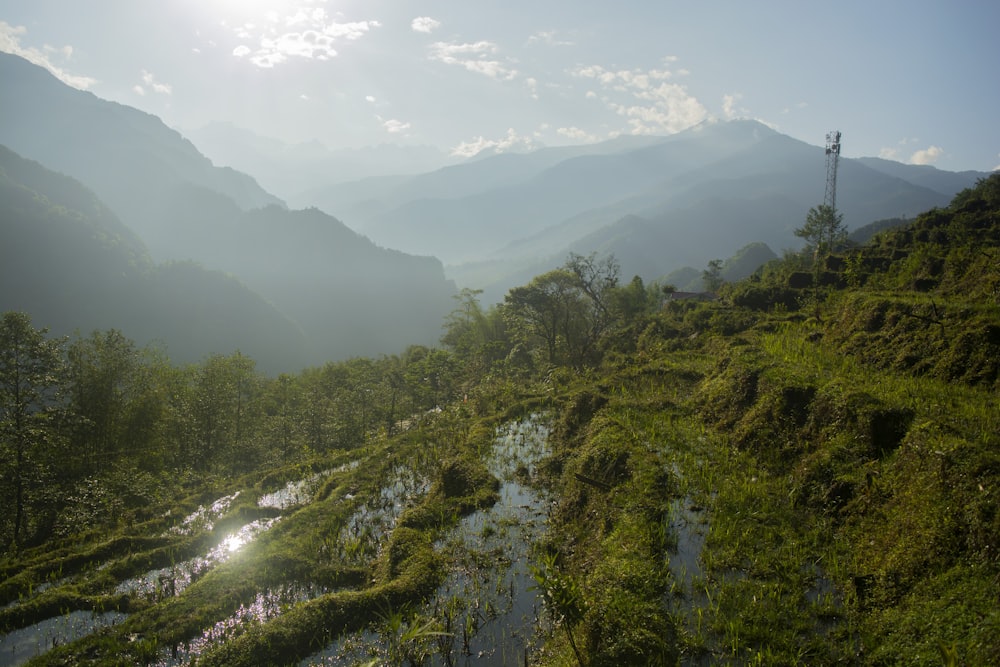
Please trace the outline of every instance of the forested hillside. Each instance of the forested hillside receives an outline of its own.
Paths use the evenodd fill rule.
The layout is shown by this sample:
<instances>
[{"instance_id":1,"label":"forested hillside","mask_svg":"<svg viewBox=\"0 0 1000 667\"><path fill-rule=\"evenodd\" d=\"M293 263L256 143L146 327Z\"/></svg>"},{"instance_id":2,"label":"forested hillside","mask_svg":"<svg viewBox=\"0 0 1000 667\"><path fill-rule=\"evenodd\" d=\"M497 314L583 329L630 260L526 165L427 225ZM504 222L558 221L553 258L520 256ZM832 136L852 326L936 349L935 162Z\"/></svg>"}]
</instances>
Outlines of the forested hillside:
<instances>
[{"instance_id":1,"label":"forested hillside","mask_svg":"<svg viewBox=\"0 0 1000 667\"><path fill-rule=\"evenodd\" d=\"M462 291L445 321L441 349L414 346L399 355L334 363L268 378L244 355L217 356L181 368L110 330L68 340L49 337L19 313L6 313L0 324L0 429L3 454L0 586L0 644L32 664L408 664L656 665L745 664L982 665L1000 663L1000 559L1000 412L1000 174L992 176L903 226L882 232L863 245L821 242L772 261L750 278L722 285L713 299L681 299L668 287L623 277L613 256L579 255L509 291L500 305L482 306L475 290ZM85 611L88 628L30 650L16 633Z\"/></svg>"}]
</instances>

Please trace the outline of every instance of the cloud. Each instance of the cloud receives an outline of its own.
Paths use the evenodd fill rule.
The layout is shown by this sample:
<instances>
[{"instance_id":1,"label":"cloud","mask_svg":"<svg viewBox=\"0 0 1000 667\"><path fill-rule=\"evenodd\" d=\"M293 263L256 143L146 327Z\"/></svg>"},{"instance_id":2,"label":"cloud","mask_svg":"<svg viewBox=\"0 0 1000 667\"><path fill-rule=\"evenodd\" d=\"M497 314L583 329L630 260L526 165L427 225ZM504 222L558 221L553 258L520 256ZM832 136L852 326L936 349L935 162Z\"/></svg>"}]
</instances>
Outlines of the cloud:
<instances>
[{"instance_id":1,"label":"cloud","mask_svg":"<svg viewBox=\"0 0 1000 667\"><path fill-rule=\"evenodd\" d=\"M528 37L528 44L543 44L551 46L573 46L575 43L571 41L557 39L555 30L551 30L549 31L539 31L533 34Z\"/></svg>"},{"instance_id":2,"label":"cloud","mask_svg":"<svg viewBox=\"0 0 1000 667\"><path fill-rule=\"evenodd\" d=\"M910 164L921 165L929 165L935 162L943 153L943 150L939 147L933 145L925 149L918 150L911 155L910 160Z\"/></svg>"},{"instance_id":3,"label":"cloud","mask_svg":"<svg viewBox=\"0 0 1000 667\"><path fill-rule=\"evenodd\" d=\"M416 32L426 33L430 33L441 26L441 22L430 17L425 16L414 18L411 23L412 30Z\"/></svg>"},{"instance_id":4,"label":"cloud","mask_svg":"<svg viewBox=\"0 0 1000 667\"><path fill-rule=\"evenodd\" d=\"M64 83L76 88L85 90L96 84L97 80L91 77L70 74L52 62L45 51L52 53L61 53L67 60L72 56L73 48L67 45L59 49L52 47L45 47L44 51L33 47L21 47L20 38L28 32L24 26L12 26L0 20L0 51L19 56L32 63L46 69Z\"/></svg>"},{"instance_id":5,"label":"cloud","mask_svg":"<svg viewBox=\"0 0 1000 667\"><path fill-rule=\"evenodd\" d=\"M156 81L155 76L151 73L143 69L140 74L143 83L133 87L134 91L141 95L145 95L146 88L150 89L155 93L168 95L172 94L172 85Z\"/></svg>"},{"instance_id":6,"label":"cloud","mask_svg":"<svg viewBox=\"0 0 1000 667\"><path fill-rule=\"evenodd\" d=\"M539 99L538 90L538 81L534 77L530 77L525 79L525 83L528 88L531 98L537 100Z\"/></svg>"},{"instance_id":7,"label":"cloud","mask_svg":"<svg viewBox=\"0 0 1000 667\"><path fill-rule=\"evenodd\" d=\"M735 93L733 94L727 94L723 95L723 114L727 120L731 120L737 117L737 112L746 113L747 109L741 108L737 109L735 105L743 97L741 93Z\"/></svg>"},{"instance_id":8,"label":"cloud","mask_svg":"<svg viewBox=\"0 0 1000 667\"><path fill-rule=\"evenodd\" d=\"M919 143L920 139L916 137L904 137L897 142L895 146L888 146L880 148L879 153L879 157L890 160L899 161L905 161L904 155L912 150L906 147ZM919 153L923 153L923 151L917 151L912 155L917 158ZM911 158L909 163L916 164L924 164L916 162ZM932 147L927 151L939 151L939 149ZM918 157L937 157L932 155Z\"/></svg>"},{"instance_id":9,"label":"cloud","mask_svg":"<svg viewBox=\"0 0 1000 667\"><path fill-rule=\"evenodd\" d=\"M517 70L496 59L491 59L499 50L495 43L483 40L475 43L457 43L435 42L430 47L429 59L451 65L461 66L471 72L479 73L498 80L511 80L517 76Z\"/></svg>"},{"instance_id":10,"label":"cloud","mask_svg":"<svg viewBox=\"0 0 1000 667\"><path fill-rule=\"evenodd\" d=\"M792 107L784 107L780 113L786 115L795 110L799 110L804 109L808 107L808 103L804 101L796 102Z\"/></svg>"},{"instance_id":11,"label":"cloud","mask_svg":"<svg viewBox=\"0 0 1000 667\"><path fill-rule=\"evenodd\" d=\"M367 95L365 98L366 101L370 103L374 103L376 102L376 98L375 97L371 95Z\"/></svg>"},{"instance_id":12,"label":"cloud","mask_svg":"<svg viewBox=\"0 0 1000 667\"><path fill-rule=\"evenodd\" d=\"M601 85L605 92L600 98L608 108L625 118L633 134L675 133L706 120L708 113L704 106L681 85L668 81L676 74L669 69L629 70L609 70L597 65L577 67L570 72L574 77L594 80ZM591 95L589 90L586 97L597 98L598 94ZM673 62L672 58L665 58L664 62Z\"/></svg>"},{"instance_id":13,"label":"cloud","mask_svg":"<svg viewBox=\"0 0 1000 667\"><path fill-rule=\"evenodd\" d=\"M453 148L450 154L457 157L471 157L485 150L491 150L495 153L503 153L515 148L527 150L538 146L532 137L519 135L513 128L509 128L505 137L495 140L487 139L482 136L477 137L471 141L461 143Z\"/></svg>"},{"instance_id":14,"label":"cloud","mask_svg":"<svg viewBox=\"0 0 1000 667\"><path fill-rule=\"evenodd\" d=\"M561 127L556 130L557 134L568 138L586 143L593 143L600 140L600 136L594 135L574 126L575 127Z\"/></svg>"},{"instance_id":15,"label":"cloud","mask_svg":"<svg viewBox=\"0 0 1000 667\"><path fill-rule=\"evenodd\" d=\"M407 122L403 122L396 119L383 120L381 117L377 117L382 123L383 127L388 133L393 134L401 133L407 130L411 127L411 123Z\"/></svg>"},{"instance_id":16,"label":"cloud","mask_svg":"<svg viewBox=\"0 0 1000 667\"><path fill-rule=\"evenodd\" d=\"M341 41L356 41L382 25L379 21L373 20L342 22L331 19L322 7L309 8L301 7L283 18L274 9L264 13L266 25L260 25L250 22L230 27L239 39L249 42L256 42L256 48L242 44L233 49L233 56L240 58L248 57L251 63L262 68L271 68L286 62L291 58L300 58L318 60L328 60L339 55L334 45Z\"/></svg>"}]
</instances>

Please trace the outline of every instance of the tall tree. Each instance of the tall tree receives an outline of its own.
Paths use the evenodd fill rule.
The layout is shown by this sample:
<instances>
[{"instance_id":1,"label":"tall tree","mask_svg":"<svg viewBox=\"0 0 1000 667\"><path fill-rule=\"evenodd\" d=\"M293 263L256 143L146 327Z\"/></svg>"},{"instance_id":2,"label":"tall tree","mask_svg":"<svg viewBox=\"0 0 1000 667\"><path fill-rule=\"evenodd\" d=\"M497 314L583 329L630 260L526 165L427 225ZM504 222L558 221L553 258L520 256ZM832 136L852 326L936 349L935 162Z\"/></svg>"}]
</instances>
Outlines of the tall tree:
<instances>
[{"instance_id":1,"label":"tall tree","mask_svg":"<svg viewBox=\"0 0 1000 667\"><path fill-rule=\"evenodd\" d=\"M580 353L581 358L589 355L598 341L609 329L613 321L611 302L619 281L620 265L612 254L598 260L595 252L586 257L572 252L563 268L573 273L577 280L578 288L586 298L589 305L588 321L589 325L587 335L582 342Z\"/></svg>"},{"instance_id":2,"label":"tall tree","mask_svg":"<svg viewBox=\"0 0 1000 667\"><path fill-rule=\"evenodd\" d=\"M467 371L467 378L477 379L488 373L492 365L506 356L510 349L510 343L504 320L498 310L493 307L483 311L478 298L482 291L465 288L454 298L460 303L446 318L441 342L461 359Z\"/></svg>"},{"instance_id":3,"label":"tall tree","mask_svg":"<svg viewBox=\"0 0 1000 667\"><path fill-rule=\"evenodd\" d=\"M810 208L803 226L794 230L795 235L806 240L808 246L813 249L815 258L828 254L838 245L844 242L847 237L847 232L842 223L843 216L832 207L825 204Z\"/></svg>"},{"instance_id":4,"label":"tall tree","mask_svg":"<svg viewBox=\"0 0 1000 667\"><path fill-rule=\"evenodd\" d=\"M258 404L261 398L260 383L253 360L237 352L232 355L213 355L206 359L198 371L194 386L192 408L199 461L206 469L228 460L228 467L244 469L254 462L260 413Z\"/></svg>"},{"instance_id":5,"label":"tall tree","mask_svg":"<svg viewBox=\"0 0 1000 667\"><path fill-rule=\"evenodd\" d=\"M577 276L563 267L535 277L527 285L511 289L505 297L506 312L512 327L530 347L533 339L543 341L547 363L558 364L564 360L572 363L575 351L579 348L580 342L586 335L587 322L585 306L581 298Z\"/></svg>"},{"instance_id":6,"label":"tall tree","mask_svg":"<svg viewBox=\"0 0 1000 667\"><path fill-rule=\"evenodd\" d=\"M22 543L29 520L28 511L31 490L39 487L46 467L44 459L52 453L45 448L54 446L55 431L53 419L60 409L62 377L63 340L46 338L47 329L33 329L29 316L23 313L6 312L0 320L0 449L3 453L5 505L13 516L8 515L13 543L18 547Z\"/></svg>"},{"instance_id":7,"label":"tall tree","mask_svg":"<svg viewBox=\"0 0 1000 667\"><path fill-rule=\"evenodd\" d=\"M703 288L709 292L717 292L724 282L722 275L723 261L719 259L714 259L709 262L706 269L702 273L702 278Z\"/></svg>"},{"instance_id":8,"label":"tall tree","mask_svg":"<svg viewBox=\"0 0 1000 667\"><path fill-rule=\"evenodd\" d=\"M104 333L94 332L89 338L76 340L69 345L67 352L70 406L76 418L72 438L73 451L82 457L85 468L92 469L96 461L117 454L127 426L127 405L132 400L138 373L138 354L132 341L115 329Z\"/></svg>"}]
</instances>

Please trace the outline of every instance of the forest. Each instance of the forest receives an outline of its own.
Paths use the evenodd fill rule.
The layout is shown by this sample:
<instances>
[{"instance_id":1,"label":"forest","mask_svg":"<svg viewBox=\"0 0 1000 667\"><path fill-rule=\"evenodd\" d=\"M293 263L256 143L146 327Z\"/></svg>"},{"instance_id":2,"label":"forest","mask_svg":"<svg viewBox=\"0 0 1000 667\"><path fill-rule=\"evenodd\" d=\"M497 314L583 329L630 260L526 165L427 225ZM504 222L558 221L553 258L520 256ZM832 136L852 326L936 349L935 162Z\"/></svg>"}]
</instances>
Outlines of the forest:
<instances>
[{"instance_id":1,"label":"forest","mask_svg":"<svg viewBox=\"0 0 1000 667\"><path fill-rule=\"evenodd\" d=\"M411 345L402 354L331 362L295 373L267 375L239 350L178 366L158 346L140 346L115 329L57 338L19 312L6 312L0 324L0 586L0 664L78 665L465 664L521 665L886 664L1000 664L1000 514L997 497L1000 464L1000 175L993 175L913 220L852 244L830 210L814 209L798 232L807 247L769 262L748 279L725 283L713 261L702 276L715 291L692 298L667 284L623 278L614 256L569 254L564 264L508 291L502 302L484 307L476 290L462 290L442 326L440 346ZM81 614L87 630L24 644L46 622Z\"/></svg>"}]
</instances>

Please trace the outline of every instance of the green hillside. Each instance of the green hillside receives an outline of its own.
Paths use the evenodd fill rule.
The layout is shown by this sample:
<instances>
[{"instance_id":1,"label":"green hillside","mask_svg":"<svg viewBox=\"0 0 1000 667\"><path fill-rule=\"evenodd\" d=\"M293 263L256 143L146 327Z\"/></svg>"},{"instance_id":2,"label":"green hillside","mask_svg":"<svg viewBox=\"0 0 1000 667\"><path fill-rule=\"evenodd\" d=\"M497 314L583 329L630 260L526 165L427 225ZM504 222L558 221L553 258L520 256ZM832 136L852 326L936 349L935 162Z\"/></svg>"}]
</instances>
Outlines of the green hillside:
<instances>
[{"instance_id":1,"label":"green hillside","mask_svg":"<svg viewBox=\"0 0 1000 667\"><path fill-rule=\"evenodd\" d=\"M983 665L1000 663L1000 514L996 492L1000 478L1000 262L1000 175L992 175L953 200L859 246L786 254L744 280L723 284L716 301L666 300L660 286L622 278L614 258L570 255L565 264L509 291L502 304L483 308L475 291L463 290L443 326L442 349L413 346L400 356L333 362L293 375L265 378L240 354L177 370L110 335L53 342L16 314L5 314L0 332L0 415L5 452L1 503L18 509L0 521L0 633L80 610L115 613L102 628L41 652L30 664L371 664L692 665ZM11 372L27 357L43 369L15 396ZM298 479L311 490L286 505L270 497Z\"/></svg>"}]
</instances>

